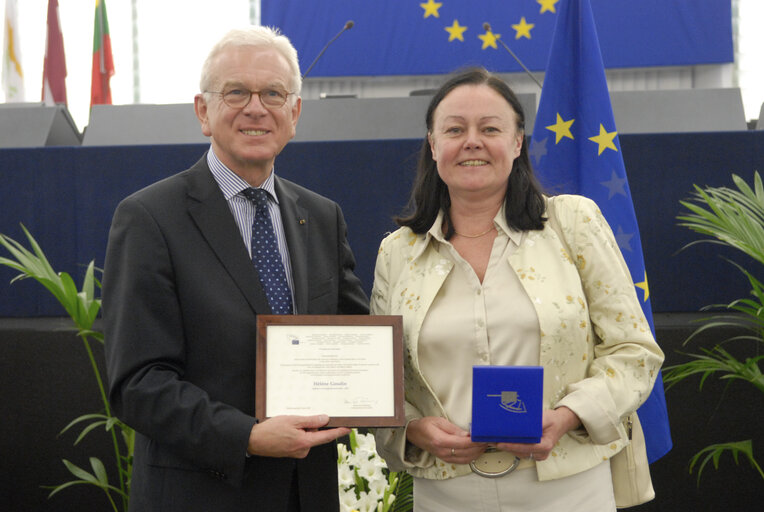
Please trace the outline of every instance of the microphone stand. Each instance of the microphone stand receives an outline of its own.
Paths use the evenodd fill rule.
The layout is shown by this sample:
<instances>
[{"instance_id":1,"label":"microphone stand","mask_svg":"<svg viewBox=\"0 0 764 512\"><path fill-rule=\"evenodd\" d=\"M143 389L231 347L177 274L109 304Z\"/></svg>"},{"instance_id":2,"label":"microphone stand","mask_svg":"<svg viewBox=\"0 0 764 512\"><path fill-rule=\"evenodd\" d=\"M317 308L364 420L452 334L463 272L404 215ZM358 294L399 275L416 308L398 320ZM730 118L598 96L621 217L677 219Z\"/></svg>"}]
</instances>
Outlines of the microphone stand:
<instances>
[{"instance_id":1,"label":"microphone stand","mask_svg":"<svg viewBox=\"0 0 764 512\"><path fill-rule=\"evenodd\" d=\"M350 29L354 26L354 22L350 19L339 32L330 40L326 44L318 55L313 61L305 72L303 73L302 78L304 79L312 69L330 45L345 31Z\"/></svg>"},{"instance_id":2,"label":"microphone stand","mask_svg":"<svg viewBox=\"0 0 764 512\"><path fill-rule=\"evenodd\" d=\"M538 85L541 90L542 84L538 80L510 48L499 38L495 40L497 40L522 68L531 79ZM490 24L486 22L483 25L484 30L488 32L492 32Z\"/></svg>"}]
</instances>

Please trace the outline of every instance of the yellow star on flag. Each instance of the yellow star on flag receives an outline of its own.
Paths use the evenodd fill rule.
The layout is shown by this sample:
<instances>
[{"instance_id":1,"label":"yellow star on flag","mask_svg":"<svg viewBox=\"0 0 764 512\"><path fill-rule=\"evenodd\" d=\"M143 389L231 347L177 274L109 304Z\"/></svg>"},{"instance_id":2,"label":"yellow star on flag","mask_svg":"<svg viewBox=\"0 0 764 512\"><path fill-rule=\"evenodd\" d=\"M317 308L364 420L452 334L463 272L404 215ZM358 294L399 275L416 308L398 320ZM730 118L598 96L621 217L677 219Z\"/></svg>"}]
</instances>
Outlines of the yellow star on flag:
<instances>
[{"instance_id":1,"label":"yellow star on flag","mask_svg":"<svg viewBox=\"0 0 764 512\"><path fill-rule=\"evenodd\" d=\"M495 49L497 49L496 41L501 37L501 34L495 34L488 29L485 34L479 34L477 37L483 41L482 48L480 49L484 50L489 46Z\"/></svg>"},{"instance_id":2,"label":"yellow star on flag","mask_svg":"<svg viewBox=\"0 0 764 512\"><path fill-rule=\"evenodd\" d=\"M639 283L635 283L635 286L644 290L644 302L648 301L649 295L649 290L646 273L645 271L644 277L644 281Z\"/></svg>"},{"instance_id":3,"label":"yellow star on flag","mask_svg":"<svg viewBox=\"0 0 764 512\"><path fill-rule=\"evenodd\" d=\"M512 27L516 32L515 39L520 39L518 38L525 37L531 40L530 30L535 27L535 24L527 24L525 17L522 17L519 24L513 24Z\"/></svg>"},{"instance_id":4,"label":"yellow star on flag","mask_svg":"<svg viewBox=\"0 0 764 512\"><path fill-rule=\"evenodd\" d=\"M459 26L458 20L454 20L453 24L449 27L445 27L445 30L449 33L449 37L448 41L450 42L456 39L460 40L460 41L464 42L463 33L467 30L467 26Z\"/></svg>"},{"instance_id":5,"label":"yellow star on flag","mask_svg":"<svg viewBox=\"0 0 764 512\"><path fill-rule=\"evenodd\" d=\"M613 150L617 152L617 149L613 142L614 139L617 135L617 131L612 132L608 133L602 124L600 124L600 130L599 135L588 138L599 145L598 152L598 156L602 154L604 150L608 148Z\"/></svg>"},{"instance_id":6,"label":"yellow star on flag","mask_svg":"<svg viewBox=\"0 0 764 512\"><path fill-rule=\"evenodd\" d=\"M439 18L438 10L442 5L442 3L432 0L428 0L427 3L421 3L420 6L424 9L425 13L424 14L424 19L432 15L437 18Z\"/></svg>"},{"instance_id":7,"label":"yellow star on flag","mask_svg":"<svg viewBox=\"0 0 764 512\"><path fill-rule=\"evenodd\" d=\"M537 0L537 3L541 5L540 14L542 14L545 12L549 12L556 13L555 4L560 0Z\"/></svg>"},{"instance_id":8,"label":"yellow star on flag","mask_svg":"<svg viewBox=\"0 0 764 512\"><path fill-rule=\"evenodd\" d=\"M556 122L554 125L546 126L546 130L547 129L554 132L556 136L555 144L560 143L559 142L563 137L567 137L573 140L574 138L570 130L571 126L575 120L564 121L558 112L556 118Z\"/></svg>"}]
</instances>

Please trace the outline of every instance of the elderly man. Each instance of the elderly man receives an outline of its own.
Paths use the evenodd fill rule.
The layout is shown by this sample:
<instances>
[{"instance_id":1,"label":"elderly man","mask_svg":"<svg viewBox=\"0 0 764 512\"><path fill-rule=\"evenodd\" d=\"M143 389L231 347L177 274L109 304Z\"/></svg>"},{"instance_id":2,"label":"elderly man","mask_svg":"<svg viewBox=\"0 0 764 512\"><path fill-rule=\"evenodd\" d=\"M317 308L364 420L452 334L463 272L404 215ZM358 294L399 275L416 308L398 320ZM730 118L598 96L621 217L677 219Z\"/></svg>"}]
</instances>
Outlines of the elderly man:
<instances>
[{"instance_id":1,"label":"elderly man","mask_svg":"<svg viewBox=\"0 0 764 512\"><path fill-rule=\"evenodd\" d=\"M335 439L349 431L343 428L321 429L329 421L327 416L278 416L259 421L254 417L256 315L261 314L368 314L368 300L354 271L355 262L346 237L346 227L339 205L274 174L274 159L294 135L301 109L301 80L296 51L286 37L264 26L229 32L211 51L202 68L201 91L195 98L195 108L203 133L211 138L211 148L192 168L147 187L122 201L112 221L103 279L103 303L110 398L118 416L137 431L130 501L131 511L338 511Z\"/></svg>"}]
</instances>

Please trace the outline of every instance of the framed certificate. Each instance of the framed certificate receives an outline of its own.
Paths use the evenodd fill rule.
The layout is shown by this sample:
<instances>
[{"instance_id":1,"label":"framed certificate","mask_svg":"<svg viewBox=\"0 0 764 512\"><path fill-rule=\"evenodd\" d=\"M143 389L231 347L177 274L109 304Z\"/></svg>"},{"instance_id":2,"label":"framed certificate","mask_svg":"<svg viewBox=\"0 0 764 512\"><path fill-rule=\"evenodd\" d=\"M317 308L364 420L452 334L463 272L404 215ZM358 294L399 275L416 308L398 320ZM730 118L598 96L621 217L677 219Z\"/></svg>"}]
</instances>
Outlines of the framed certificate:
<instances>
[{"instance_id":1,"label":"framed certificate","mask_svg":"<svg viewBox=\"0 0 764 512\"><path fill-rule=\"evenodd\" d=\"M257 315L256 392L256 418L263 419L279 415L303 415L326 414L331 417L328 426L365 427L389 427L405 425L403 381L402 320L399 316L332 315Z\"/></svg>"}]
</instances>

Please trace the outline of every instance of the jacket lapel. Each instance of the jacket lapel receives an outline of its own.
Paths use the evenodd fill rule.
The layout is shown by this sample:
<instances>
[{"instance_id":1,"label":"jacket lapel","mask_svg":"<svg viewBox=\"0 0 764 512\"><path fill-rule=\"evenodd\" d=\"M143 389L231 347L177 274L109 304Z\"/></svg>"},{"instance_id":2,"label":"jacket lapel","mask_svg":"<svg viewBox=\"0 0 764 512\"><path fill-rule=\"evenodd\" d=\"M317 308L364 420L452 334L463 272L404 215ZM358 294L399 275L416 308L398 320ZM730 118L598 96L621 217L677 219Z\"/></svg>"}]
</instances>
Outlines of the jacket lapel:
<instances>
[{"instance_id":1,"label":"jacket lapel","mask_svg":"<svg viewBox=\"0 0 764 512\"><path fill-rule=\"evenodd\" d=\"M310 222L308 210L298 204L299 194L290 183L275 176L275 189L279 199L280 210L289 252L294 288L293 293L295 300L295 313L298 314L307 310L308 296L308 237Z\"/></svg>"},{"instance_id":2,"label":"jacket lapel","mask_svg":"<svg viewBox=\"0 0 764 512\"><path fill-rule=\"evenodd\" d=\"M220 262L238 286L255 313L270 314L271 311L251 260L241 239L241 235L225 200L206 163L206 156L188 172L188 212L203 236L216 255Z\"/></svg>"},{"instance_id":3,"label":"jacket lapel","mask_svg":"<svg viewBox=\"0 0 764 512\"><path fill-rule=\"evenodd\" d=\"M412 367L420 372L418 357L418 338L425 318L435 298L454 266L453 262L440 256L437 250L431 246L431 234L413 235L411 254L410 260L406 259L407 275L398 281L392 295L400 301L391 314L402 314L404 325L404 332L414 333L409 337L411 345L410 352ZM414 314L404 314L406 308Z\"/></svg>"}]
</instances>

